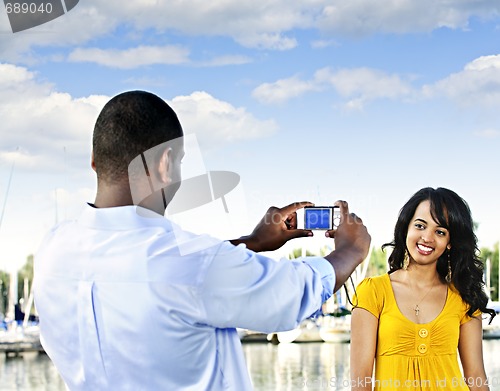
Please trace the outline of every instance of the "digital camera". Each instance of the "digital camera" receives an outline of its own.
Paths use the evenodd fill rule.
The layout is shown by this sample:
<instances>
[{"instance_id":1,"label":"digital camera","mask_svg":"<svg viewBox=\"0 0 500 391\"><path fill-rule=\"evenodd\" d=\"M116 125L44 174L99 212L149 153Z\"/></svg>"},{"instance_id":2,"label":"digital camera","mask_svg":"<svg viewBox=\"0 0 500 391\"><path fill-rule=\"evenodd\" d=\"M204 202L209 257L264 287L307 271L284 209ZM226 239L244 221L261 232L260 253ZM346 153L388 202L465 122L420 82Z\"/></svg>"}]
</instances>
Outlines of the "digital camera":
<instances>
[{"instance_id":1,"label":"digital camera","mask_svg":"<svg viewBox=\"0 0 500 391\"><path fill-rule=\"evenodd\" d=\"M304 229L311 230L330 230L335 229L339 226L340 222L340 211L339 207L335 206L309 206L304 208Z\"/></svg>"}]
</instances>

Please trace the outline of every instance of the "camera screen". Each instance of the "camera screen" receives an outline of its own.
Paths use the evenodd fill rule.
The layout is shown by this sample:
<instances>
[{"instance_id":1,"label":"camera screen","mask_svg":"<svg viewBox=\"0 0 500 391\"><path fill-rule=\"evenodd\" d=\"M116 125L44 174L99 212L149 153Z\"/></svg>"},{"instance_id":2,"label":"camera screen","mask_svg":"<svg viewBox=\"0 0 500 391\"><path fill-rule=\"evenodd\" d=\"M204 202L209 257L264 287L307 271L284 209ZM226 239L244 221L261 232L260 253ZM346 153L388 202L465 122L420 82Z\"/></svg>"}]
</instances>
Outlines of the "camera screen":
<instances>
[{"instance_id":1,"label":"camera screen","mask_svg":"<svg viewBox=\"0 0 500 391\"><path fill-rule=\"evenodd\" d=\"M332 208L328 207L313 207L309 208L304 208L304 229L319 229L328 230L332 228Z\"/></svg>"}]
</instances>

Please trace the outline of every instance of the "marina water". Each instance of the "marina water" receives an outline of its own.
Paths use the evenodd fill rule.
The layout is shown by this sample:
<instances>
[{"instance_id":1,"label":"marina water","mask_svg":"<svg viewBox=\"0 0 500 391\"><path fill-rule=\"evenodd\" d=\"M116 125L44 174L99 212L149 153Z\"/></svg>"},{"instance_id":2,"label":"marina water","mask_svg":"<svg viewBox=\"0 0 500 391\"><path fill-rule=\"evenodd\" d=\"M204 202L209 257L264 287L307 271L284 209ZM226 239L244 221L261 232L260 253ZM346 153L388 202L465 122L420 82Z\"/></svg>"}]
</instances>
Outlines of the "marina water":
<instances>
[{"instance_id":1,"label":"marina water","mask_svg":"<svg viewBox=\"0 0 500 391\"><path fill-rule=\"evenodd\" d=\"M243 349L247 363L256 391L337 390L342 390L346 391L350 389L349 376L349 343L291 343L274 345L270 343L243 343ZM27 353L18 357L0 357L0 391L65 391L65 386L48 357L44 354L32 353ZM489 379L491 391L500 391L500 361L497 357L500 350L500 339L483 340L484 355L486 371Z\"/></svg>"}]
</instances>

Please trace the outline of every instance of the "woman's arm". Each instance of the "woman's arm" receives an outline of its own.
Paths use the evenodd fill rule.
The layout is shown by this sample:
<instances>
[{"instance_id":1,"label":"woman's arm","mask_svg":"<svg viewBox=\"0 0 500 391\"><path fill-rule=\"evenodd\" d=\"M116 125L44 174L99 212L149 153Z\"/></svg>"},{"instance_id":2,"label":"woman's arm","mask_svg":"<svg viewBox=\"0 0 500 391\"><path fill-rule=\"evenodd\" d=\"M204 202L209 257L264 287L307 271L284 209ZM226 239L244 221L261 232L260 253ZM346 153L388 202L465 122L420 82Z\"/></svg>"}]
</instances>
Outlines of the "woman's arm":
<instances>
[{"instance_id":1,"label":"woman's arm","mask_svg":"<svg viewBox=\"0 0 500 391\"><path fill-rule=\"evenodd\" d=\"M460 330L459 345L458 345L460 357L466 382L471 390L489 390L486 374L484 367L482 344L482 322L480 318L474 318L469 321L461 325Z\"/></svg>"},{"instance_id":2,"label":"woman's arm","mask_svg":"<svg viewBox=\"0 0 500 391\"><path fill-rule=\"evenodd\" d=\"M373 390L372 377L377 341L378 319L370 312L362 308L356 308L352 310L351 321L351 354L350 359L351 381L351 390Z\"/></svg>"}]
</instances>

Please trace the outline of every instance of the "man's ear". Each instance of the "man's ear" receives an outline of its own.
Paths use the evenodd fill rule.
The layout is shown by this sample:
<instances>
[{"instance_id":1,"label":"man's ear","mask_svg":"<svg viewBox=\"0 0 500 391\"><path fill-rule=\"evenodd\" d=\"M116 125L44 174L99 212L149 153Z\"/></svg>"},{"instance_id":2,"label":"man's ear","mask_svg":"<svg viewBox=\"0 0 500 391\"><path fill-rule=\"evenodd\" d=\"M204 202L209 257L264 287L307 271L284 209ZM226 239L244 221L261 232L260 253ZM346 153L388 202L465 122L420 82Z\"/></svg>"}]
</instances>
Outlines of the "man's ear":
<instances>
[{"instance_id":1,"label":"man's ear","mask_svg":"<svg viewBox=\"0 0 500 391\"><path fill-rule=\"evenodd\" d=\"M166 148L163 152L159 160L159 163L158 168L160 180L166 185L170 184L172 180L170 172L170 168L171 168L173 163L171 160L173 157L172 148Z\"/></svg>"},{"instance_id":2,"label":"man's ear","mask_svg":"<svg viewBox=\"0 0 500 391\"><path fill-rule=\"evenodd\" d=\"M94 158L94 153L92 149L91 156L91 165L92 169L96 172L96 168Z\"/></svg>"}]
</instances>

